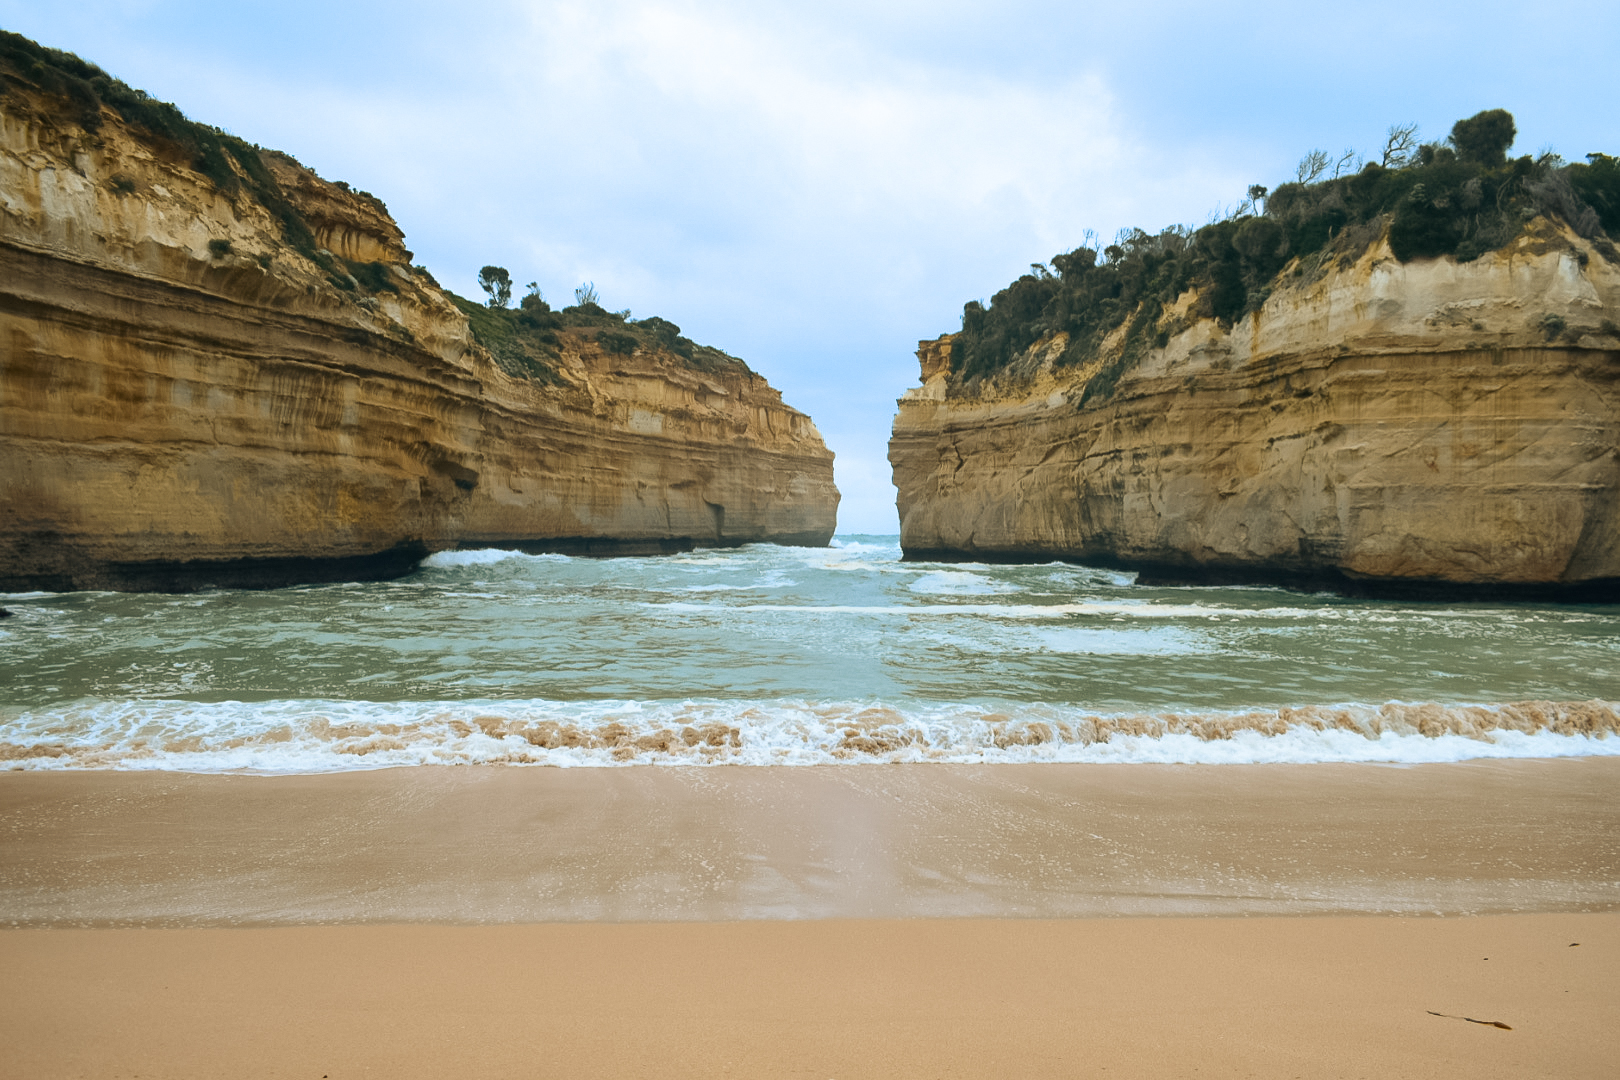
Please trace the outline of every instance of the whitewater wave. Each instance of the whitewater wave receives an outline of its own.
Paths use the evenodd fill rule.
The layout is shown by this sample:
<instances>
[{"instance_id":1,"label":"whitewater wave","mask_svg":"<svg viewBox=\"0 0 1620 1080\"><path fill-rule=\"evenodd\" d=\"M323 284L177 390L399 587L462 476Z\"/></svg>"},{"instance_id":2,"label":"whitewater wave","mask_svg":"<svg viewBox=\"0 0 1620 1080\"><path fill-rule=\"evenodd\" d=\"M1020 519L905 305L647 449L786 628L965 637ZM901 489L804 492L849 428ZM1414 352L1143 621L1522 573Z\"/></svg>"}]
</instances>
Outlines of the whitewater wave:
<instances>
[{"instance_id":1,"label":"whitewater wave","mask_svg":"<svg viewBox=\"0 0 1620 1080\"><path fill-rule=\"evenodd\" d=\"M931 571L924 574L907 587L912 593L956 595L990 595L1022 591L1020 587L1011 583L994 581L983 575L964 571Z\"/></svg>"},{"instance_id":2,"label":"whitewater wave","mask_svg":"<svg viewBox=\"0 0 1620 1080\"><path fill-rule=\"evenodd\" d=\"M443 551L427 556L419 565L425 568L448 569L492 565L510 560L536 562L567 562L571 558L567 555L551 553L531 554L516 550L488 548L471 550Z\"/></svg>"},{"instance_id":3,"label":"whitewater wave","mask_svg":"<svg viewBox=\"0 0 1620 1080\"><path fill-rule=\"evenodd\" d=\"M0 767L16 769L150 769L212 772L300 773L430 764L495 764L573 766L656 765L817 765L906 762L1006 763L1067 762L1230 764L1357 762L1435 763L1474 759L1620 755L1620 704L1603 701L1450 705L1394 702L1223 712L1100 715L1071 707L946 705L899 708L871 703L686 701L680 703L516 701L386 703L308 700L267 702L89 701L58 709L0 712Z\"/></svg>"}]
</instances>

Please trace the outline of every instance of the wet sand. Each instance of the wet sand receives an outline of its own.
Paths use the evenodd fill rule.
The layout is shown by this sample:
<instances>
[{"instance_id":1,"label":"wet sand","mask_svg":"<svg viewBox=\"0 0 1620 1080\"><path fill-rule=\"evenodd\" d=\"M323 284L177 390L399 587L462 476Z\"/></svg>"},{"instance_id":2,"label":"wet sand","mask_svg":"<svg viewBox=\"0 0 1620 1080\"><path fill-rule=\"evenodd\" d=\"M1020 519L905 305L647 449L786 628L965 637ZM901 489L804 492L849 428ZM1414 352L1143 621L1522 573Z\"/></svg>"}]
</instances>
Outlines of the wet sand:
<instances>
[{"instance_id":1,"label":"wet sand","mask_svg":"<svg viewBox=\"0 0 1620 1080\"><path fill-rule=\"evenodd\" d=\"M427 768L273 777L117 772L0 773L0 926L220 926L402 922L469 923L927 917L1084 917L1106 915L1459 914L1620 910L1620 759L1586 758L1415 766L896 765L799 768Z\"/></svg>"},{"instance_id":2,"label":"wet sand","mask_svg":"<svg viewBox=\"0 0 1620 1080\"><path fill-rule=\"evenodd\" d=\"M937 1077L1029 1076L1592 1077L1612 1075L1620 1040L1620 760L1586 759L1429 766L875 766L793 769L423 769L285 777L115 773L0 773L0 926L0 1053L0 1077L582 1076Z\"/></svg>"}]
</instances>

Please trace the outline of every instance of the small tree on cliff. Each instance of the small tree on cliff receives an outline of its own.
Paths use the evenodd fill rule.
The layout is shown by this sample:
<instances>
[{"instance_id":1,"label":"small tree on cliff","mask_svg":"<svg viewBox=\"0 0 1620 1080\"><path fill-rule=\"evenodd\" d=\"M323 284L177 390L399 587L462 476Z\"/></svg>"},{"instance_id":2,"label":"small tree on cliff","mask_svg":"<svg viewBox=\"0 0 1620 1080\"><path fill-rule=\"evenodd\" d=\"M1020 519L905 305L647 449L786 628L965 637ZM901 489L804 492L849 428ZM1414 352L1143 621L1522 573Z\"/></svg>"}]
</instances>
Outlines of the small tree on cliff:
<instances>
[{"instance_id":1,"label":"small tree on cliff","mask_svg":"<svg viewBox=\"0 0 1620 1080\"><path fill-rule=\"evenodd\" d=\"M505 268L489 265L482 268L478 275L478 285L489 294L488 306L492 308L506 308L511 300L512 284L510 275Z\"/></svg>"},{"instance_id":2,"label":"small tree on cliff","mask_svg":"<svg viewBox=\"0 0 1620 1080\"><path fill-rule=\"evenodd\" d=\"M535 281L527 284L527 291L519 303L520 308L526 312L544 313L551 310L550 306L545 300L539 287Z\"/></svg>"},{"instance_id":3,"label":"small tree on cliff","mask_svg":"<svg viewBox=\"0 0 1620 1080\"><path fill-rule=\"evenodd\" d=\"M1470 118L1458 121L1452 128L1450 141L1460 159L1490 168L1500 167L1506 163L1506 153L1516 137L1516 126L1513 116L1504 109L1494 109L1479 113Z\"/></svg>"},{"instance_id":4,"label":"small tree on cliff","mask_svg":"<svg viewBox=\"0 0 1620 1080\"><path fill-rule=\"evenodd\" d=\"M1387 131L1385 144L1381 154L1380 164L1383 168L1396 169L1408 167L1418 160L1418 124L1414 123L1392 125Z\"/></svg>"}]
</instances>

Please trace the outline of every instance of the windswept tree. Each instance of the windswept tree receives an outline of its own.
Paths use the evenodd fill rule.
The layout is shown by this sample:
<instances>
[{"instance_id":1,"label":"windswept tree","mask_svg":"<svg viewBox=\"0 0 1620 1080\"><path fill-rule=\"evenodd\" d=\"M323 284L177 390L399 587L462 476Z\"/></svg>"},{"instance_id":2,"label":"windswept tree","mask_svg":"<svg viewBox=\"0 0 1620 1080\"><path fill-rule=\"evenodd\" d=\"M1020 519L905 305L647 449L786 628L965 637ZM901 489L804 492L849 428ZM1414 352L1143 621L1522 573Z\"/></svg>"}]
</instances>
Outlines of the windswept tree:
<instances>
[{"instance_id":1,"label":"windswept tree","mask_svg":"<svg viewBox=\"0 0 1620 1080\"><path fill-rule=\"evenodd\" d=\"M589 282L579 285L574 291L576 306L583 306L589 304L599 305L600 299L593 282Z\"/></svg>"},{"instance_id":2,"label":"windswept tree","mask_svg":"<svg viewBox=\"0 0 1620 1080\"><path fill-rule=\"evenodd\" d=\"M486 264L480 271L477 278L479 286L489 295L488 306L492 308L506 308L510 302L512 290L511 276L505 268Z\"/></svg>"},{"instance_id":3,"label":"windswept tree","mask_svg":"<svg viewBox=\"0 0 1620 1080\"><path fill-rule=\"evenodd\" d=\"M1418 124L1414 123L1393 125L1388 129L1380 163L1383 168L1397 169L1406 167L1416 162Z\"/></svg>"},{"instance_id":4,"label":"windswept tree","mask_svg":"<svg viewBox=\"0 0 1620 1080\"><path fill-rule=\"evenodd\" d=\"M1313 149L1301 161L1296 169L1295 182L1299 184L1311 184L1318 180L1328 168L1330 161L1328 154L1320 149Z\"/></svg>"}]
</instances>

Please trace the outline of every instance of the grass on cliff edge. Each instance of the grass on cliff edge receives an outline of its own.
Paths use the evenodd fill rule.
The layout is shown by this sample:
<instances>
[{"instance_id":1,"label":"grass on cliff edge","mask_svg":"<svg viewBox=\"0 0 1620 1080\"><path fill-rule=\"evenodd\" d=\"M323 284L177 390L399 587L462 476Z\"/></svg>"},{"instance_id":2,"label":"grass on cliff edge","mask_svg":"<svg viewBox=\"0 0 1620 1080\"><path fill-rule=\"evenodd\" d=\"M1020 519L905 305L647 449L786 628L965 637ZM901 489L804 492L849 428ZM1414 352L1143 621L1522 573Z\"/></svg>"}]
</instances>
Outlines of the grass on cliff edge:
<instances>
[{"instance_id":1,"label":"grass on cliff edge","mask_svg":"<svg viewBox=\"0 0 1620 1080\"><path fill-rule=\"evenodd\" d=\"M1125 324L1124 347L1088 382L1081 404L1109 399L1120 378L1149 347L1165 345L1173 329L1158 329L1165 307L1189 288L1200 288L1200 307L1190 314L1229 324L1260 307L1277 283L1278 274L1296 257L1296 272L1317 272L1331 258L1354 259L1385 234L1399 261L1443 257L1467 262L1512 241L1539 215L1558 217L1616 263L1620 258L1610 238L1620 237L1620 158L1591 153L1586 164L1566 164L1556 156L1507 158L1516 131L1510 113L1492 109L1456 124L1449 139L1385 155L1386 164L1371 163L1342 175L1318 179L1329 163L1324 154L1308 155L1295 180L1269 193L1259 185L1232 216L1197 229L1173 226L1157 234L1128 229L1101 251L1086 245L1056 256L995 294L990 304L967 302L951 352L953 387L970 392L978 380L1006 371L1030 346L1060 331L1070 335L1059 365L1076 365L1095 358L1103 339Z\"/></svg>"},{"instance_id":2,"label":"grass on cliff edge","mask_svg":"<svg viewBox=\"0 0 1620 1080\"><path fill-rule=\"evenodd\" d=\"M67 114L91 135L102 129L104 108L115 112L127 125L146 131L226 194L246 193L267 209L279 225L284 243L325 270L330 284L343 291L398 292L384 264L346 261L318 248L313 231L273 177L263 157L271 152L219 129L190 120L175 105L152 98L72 53L46 47L20 35L0 29L0 100L25 89L62 100ZM367 202L386 216L387 206L375 196L337 180L335 185ZM130 192L128 179L114 178L114 190Z\"/></svg>"},{"instance_id":3,"label":"grass on cliff edge","mask_svg":"<svg viewBox=\"0 0 1620 1080\"><path fill-rule=\"evenodd\" d=\"M680 358L689 366L700 371L750 373L747 363L718 349L697 344L680 334L680 326L656 316L633 320L627 312L611 312L590 301L555 311L535 293L524 297L517 309L488 306L445 291L469 320L473 336L508 374L547 383L557 382L556 364L560 356L560 332L595 341L604 351L628 356L640 350L662 351Z\"/></svg>"},{"instance_id":4,"label":"grass on cliff edge","mask_svg":"<svg viewBox=\"0 0 1620 1080\"><path fill-rule=\"evenodd\" d=\"M386 263L344 260L318 248L313 231L280 187L264 161L264 154L277 154L215 128L190 120L175 105L154 99L72 53L46 47L20 35L0 29L0 100L24 90L59 99L67 115L92 135L102 127L104 107L173 149L174 153L226 194L246 193L266 208L278 222L286 244L321 267L332 287L345 292L398 292ZM672 322L655 317L633 320L589 302L554 313L538 296L526 297L517 311L489 307L449 293L419 267L416 272L444 292L469 319L474 337L508 374L548 384L557 382L558 330L566 330L593 337L608 352L631 354L641 348L663 349L702 371L750 371L746 363L715 348L695 344ZM387 206L375 196L335 180L332 184L366 201L386 216ZM208 245L216 258L229 251L229 241L215 240ZM127 194L134 189L127 178L113 178L113 189Z\"/></svg>"}]
</instances>

